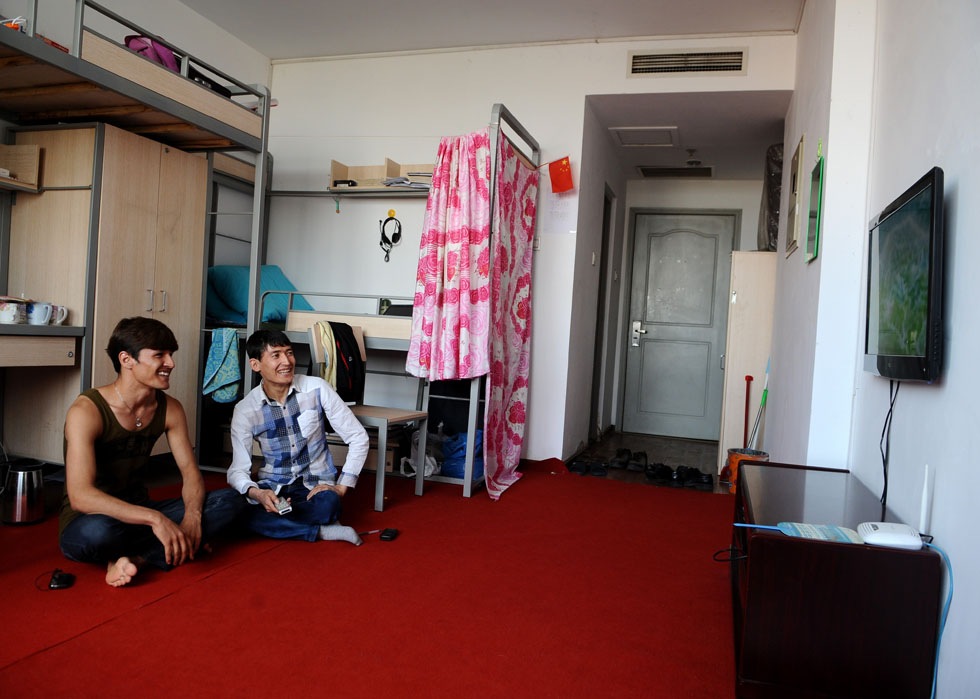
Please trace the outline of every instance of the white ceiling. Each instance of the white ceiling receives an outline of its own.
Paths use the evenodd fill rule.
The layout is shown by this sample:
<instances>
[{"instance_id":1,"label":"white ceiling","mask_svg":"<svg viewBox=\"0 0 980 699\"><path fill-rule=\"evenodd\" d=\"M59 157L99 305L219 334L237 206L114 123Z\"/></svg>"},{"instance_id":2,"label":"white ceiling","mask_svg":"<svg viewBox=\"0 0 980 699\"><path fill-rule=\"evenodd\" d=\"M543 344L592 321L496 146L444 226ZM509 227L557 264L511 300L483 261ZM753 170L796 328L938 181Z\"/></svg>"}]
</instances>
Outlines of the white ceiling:
<instances>
[{"instance_id":1,"label":"white ceiling","mask_svg":"<svg viewBox=\"0 0 980 699\"><path fill-rule=\"evenodd\" d=\"M187 5L271 59L284 59L556 42L572 42L647 37L730 35L748 33L796 33L806 0L556 0L411 0L402 3L389 0L218 0L180 0ZM677 125L682 141L672 148L621 148L628 177L637 177L636 164L682 166L690 157L686 149L695 148L695 158L714 167L714 178L758 179L761 175L766 147L782 139L782 122L789 100L788 93L758 92L751 93L599 96L590 98L605 126Z\"/></svg>"}]
</instances>

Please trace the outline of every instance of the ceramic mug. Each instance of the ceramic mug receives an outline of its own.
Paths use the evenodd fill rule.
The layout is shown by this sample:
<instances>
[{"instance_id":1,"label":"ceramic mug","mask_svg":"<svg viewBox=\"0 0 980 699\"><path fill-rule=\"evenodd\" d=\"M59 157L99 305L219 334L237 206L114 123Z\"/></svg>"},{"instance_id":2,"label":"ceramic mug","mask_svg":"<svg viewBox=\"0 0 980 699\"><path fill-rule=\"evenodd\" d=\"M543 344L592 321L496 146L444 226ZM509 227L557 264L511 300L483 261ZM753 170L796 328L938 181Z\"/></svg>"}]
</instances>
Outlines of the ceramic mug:
<instances>
[{"instance_id":1,"label":"ceramic mug","mask_svg":"<svg viewBox=\"0 0 980 699\"><path fill-rule=\"evenodd\" d=\"M51 319L52 311L52 304L43 302L31 302L27 304L27 322L32 325L47 325Z\"/></svg>"},{"instance_id":2,"label":"ceramic mug","mask_svg":"<svg viewBox=\"0 0 980 699\"><path fill-rule=\"evenodd\" d=\"M69 311L66 306L52 305L51 317L49 323L52 325L61 325L67 321Z\"/></svg>"},{"instance_id":3,"label":"ceramic mug","mask_svg":"<svg viewBox=\"0 0 980 699\"><path fill-rule=\"evenodd\" d=\"M9 324L13 324L24 323L26 319L26 304L22 302L12 301L0 301L0 323Z\"/></svg>"}]
</instances>

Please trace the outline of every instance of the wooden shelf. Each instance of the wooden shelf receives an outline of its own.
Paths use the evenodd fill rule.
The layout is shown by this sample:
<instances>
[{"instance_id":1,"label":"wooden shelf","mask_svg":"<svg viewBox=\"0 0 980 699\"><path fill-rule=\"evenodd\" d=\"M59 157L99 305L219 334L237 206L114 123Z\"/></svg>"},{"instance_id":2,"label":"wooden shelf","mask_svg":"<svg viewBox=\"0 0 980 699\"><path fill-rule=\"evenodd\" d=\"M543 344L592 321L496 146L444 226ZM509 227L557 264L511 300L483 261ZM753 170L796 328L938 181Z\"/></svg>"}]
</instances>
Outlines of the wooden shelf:
<instances>
[{"instance_id":1,"label":"wooden shelf","mask_svg":"<svg viewBox=\"0 0 980 699\"><path fill-rule=\"evenodd\" d=\"M434 170L434 164L412 164L402 165L386 157L384 165L349 166L332 159L330 178L328 189L331 195L348 195L368 192L387 195L395 191L415 192L417 196L427 195L428 188L423 189L406 186L384 186L384 181L389 178L405 177L414 182L431 184L431 175ZM339 181L355 181L357 185L337 187L333 184ZM411 173L426 173L429 175L415 175Z\"/></svg>"},{"instance_id":2,"label":"wooden shelf","mask_svg":"<svg viewBox=\"0 0 980 699\"><path fill-rule=\"evenodd\" d=\"M36 145L0 145L0 167L10 172L10 177L0 175L0 187L20 191L39 192L39 171L40 147Z\"/></svg>"},{"instance_id":3,"label":"wooden shelf","mask_svg":"<svg viewBox=\"0 0 980 699\"><path fill-rule=\"evenodd\" d=\"M342 188L318 191L310 190L273 190L269 192L269 196L276 197L303 197L340 199L349 198L427 198L429 190L401 187L357 188Z\"/></svg>"}]
</instances>

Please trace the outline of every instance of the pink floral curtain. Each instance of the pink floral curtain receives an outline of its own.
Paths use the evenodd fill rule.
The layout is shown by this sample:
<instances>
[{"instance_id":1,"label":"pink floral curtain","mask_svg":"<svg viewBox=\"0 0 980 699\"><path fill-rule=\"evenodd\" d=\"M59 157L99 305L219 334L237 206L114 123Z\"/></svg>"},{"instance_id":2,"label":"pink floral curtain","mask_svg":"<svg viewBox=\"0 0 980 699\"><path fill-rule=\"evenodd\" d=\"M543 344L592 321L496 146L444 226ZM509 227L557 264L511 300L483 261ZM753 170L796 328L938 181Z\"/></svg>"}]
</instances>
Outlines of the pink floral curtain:
<instances>
[{"instance_id":1,"label":"pink floral curtain","mask_svg":"<svg viewBox=\"0 0 980 699\"><path fill-rule=\"evenodd\" d=\"M406 366L408 373L431 381L474 378L488 374L483 446L485 479L490 497L496 499L517 479L525 429L528 387L531 307L531 264L539 172L523 162L507 139L499 138L493 209L491 213L489 128L466 136L443 138L440 144L424 219L415 292L410 345Z\"/></svg>"},{"instance_id":2,"label":"pink floral curtain","mask_svg":"<svg viewBox=\"0 0 980 699\"><path fill-rule=\"evenodd\" d=\"M406 369L410 374L431 380L474 378L489 372L490 244L490 167L489 128L471 134L441 139L424 219L413 309L412 331Z\"/></svg>"},{"instance_id":3,"label":"pink floral curtain","mask_svg":"<svg viewBox=\"0 0 980 699\"><path fill-rule=\"evenodd\" d=\"M526 426L531 329L531 275L539 173L520 158L509 141L502 137L499 144L493 217L491 289L490 376L487 385L487 404L484 439L485 476L488 493L495 500L521 476L518 470Z\"/></svg>"}]
</instances>

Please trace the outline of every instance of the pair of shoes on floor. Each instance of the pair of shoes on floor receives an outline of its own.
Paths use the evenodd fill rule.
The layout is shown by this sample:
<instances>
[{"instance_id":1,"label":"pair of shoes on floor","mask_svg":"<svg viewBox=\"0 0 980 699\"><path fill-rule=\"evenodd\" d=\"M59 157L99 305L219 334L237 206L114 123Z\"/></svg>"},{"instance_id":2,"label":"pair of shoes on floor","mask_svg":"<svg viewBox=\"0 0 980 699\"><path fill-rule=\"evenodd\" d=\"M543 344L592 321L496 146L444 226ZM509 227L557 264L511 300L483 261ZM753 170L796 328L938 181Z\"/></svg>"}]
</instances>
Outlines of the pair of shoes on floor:
<instances>
[{"instance_id":1,"label":"pair of shoes on floor","mask_svg":"<svg viewBox=\"0 0 980 699\"><path fill-rule=\"evenodd\" d=\"M713 480L711 474L706 474L695 468L682 465L675 470L671 484L676 487L687 487L710 488L713 484Z\"/></svg>"},{"instance_id":2,"label":"pair of shoes on floor","mask_svg":"<svg viewBox=\"0 0 980 699\"><path fill-rule=\"evenodd\" d=\"M640 452L633 452L630 457L626 467L628 471L641 472L645 472L648 466L648 460L646 452L638 451Z\"/></svg>"},{"instance_id":3,"label":"pair of shoes on floor","mask_svg":"<svg viewBox=\"0 0 980 699\"><path fill-rule=\"evenodd\" d=\"M575 473L579 475L590 475L598 477L607 477L607 465L600 461L591 461L583 459L575 459L568 465L568 469L571 473Z\"/></svg>"},{"instance_id":4,"label":"pair of shoes on floor","mask_svg":"<svg viewBox=\"0 0 980 699\"><path fill-rule=\"evenodd\" d=\"M674 477L674 470L665 464L659 462L648 466L645 470L645 475L647 479L657 484L665 485L671 483Z\"/></svg>"},{"instance_id":5,"label":"pair of shoes on floor","mask_svg":"<svg viewBox=\"0 0 980 699\"><path fill-rule=\"evenodd\" d=\"M619 469L626 469L633 453L627 448L621 448L617 450L616 455L610 460L609 465L610 468Z\"/></svg>"}]
</instances>

